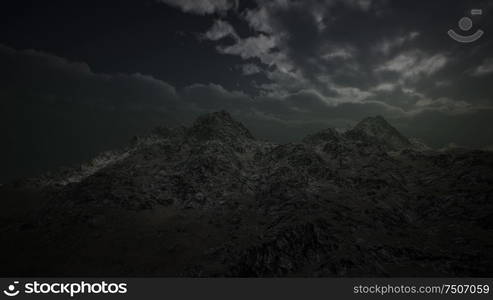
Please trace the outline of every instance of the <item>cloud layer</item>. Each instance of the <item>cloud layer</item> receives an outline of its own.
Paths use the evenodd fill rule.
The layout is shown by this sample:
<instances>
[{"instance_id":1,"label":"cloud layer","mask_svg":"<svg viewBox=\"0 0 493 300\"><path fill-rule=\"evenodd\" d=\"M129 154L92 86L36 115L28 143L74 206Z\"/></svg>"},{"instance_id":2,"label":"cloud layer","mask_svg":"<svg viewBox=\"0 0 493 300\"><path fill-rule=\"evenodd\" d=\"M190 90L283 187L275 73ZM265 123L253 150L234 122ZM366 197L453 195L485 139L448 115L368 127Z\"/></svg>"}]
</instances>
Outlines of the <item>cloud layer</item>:
<instances>
[{"instance_id":1,"label":"cloud layer","mask_svg":"<svg viewBox=\"0 0 493 300\"><path fill-rule=\"evenodd\" d=\"M233 21L219 19L206 33L216 44L217 51L222 54L238 56L244 60L243 74L263 74L265 81L255 85L258 95L284 96L304 90L315 90L328 103L337 105L343 103L381 102L409 114L414 114L428 110L437 110L458 113L485 107L485 101L490 103L491 88L487 85L478 91L468 77L477 77L491 75L491 59L486 59L472 71L466 72L472 62L477 64L479 59L488 53L489 44L469 49L459 48L442 33L431 32L429 28L440 28L441 16L435 16L440 20L423 19L421 23L406 23L426 11L435 10L439 5L392 5L386 1L342 1L332 0L320 1L310 0L301 2L285 0L269 1L257 0L257 5L244 10L237 17L249 26L251 31L245 35L238 34ZM457 82L465 89L476 90L465 97L449 88ZM234 36L234 42L221 40L227 36ZM390 91L396 99L389 100ZM227 29L219 30L218 24ZM251 65L256 65L253 73ZM435 105L423 105L431 102ZM217 31L223 32L218 37ZM401 18L398 23L395 18Z\"/></svg>"}]
</instances>

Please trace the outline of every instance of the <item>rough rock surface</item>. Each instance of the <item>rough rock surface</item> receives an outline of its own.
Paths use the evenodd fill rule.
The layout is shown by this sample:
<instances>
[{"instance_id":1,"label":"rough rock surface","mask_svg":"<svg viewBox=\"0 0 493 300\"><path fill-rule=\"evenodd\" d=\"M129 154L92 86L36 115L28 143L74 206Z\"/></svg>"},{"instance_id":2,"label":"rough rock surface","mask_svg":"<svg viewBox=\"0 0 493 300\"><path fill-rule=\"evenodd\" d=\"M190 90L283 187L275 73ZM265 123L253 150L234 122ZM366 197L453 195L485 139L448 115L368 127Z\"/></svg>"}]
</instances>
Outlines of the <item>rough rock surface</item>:
<instances>
[{"instance_id":1,"label":"rough rock surface","mask_svg":"<svg viewBox=\"0 0 493 300\"><path fill-rule=\"evenodd\" d=\"M0 275L89 276L244 276L251 277L274 276L493 276L493 153L479 150L433 151L420 142L408 140L381 117L367 118L345 133L330 129L306 137L302 142L279 145L255 139L246 128L224 111L200 117L191 128L157 128L148 137L135 138L127 148L103 154L87 165L34 179L21 181L1 187L0 241L4 254L0 259Z\"/></svg>"}]
</instances>

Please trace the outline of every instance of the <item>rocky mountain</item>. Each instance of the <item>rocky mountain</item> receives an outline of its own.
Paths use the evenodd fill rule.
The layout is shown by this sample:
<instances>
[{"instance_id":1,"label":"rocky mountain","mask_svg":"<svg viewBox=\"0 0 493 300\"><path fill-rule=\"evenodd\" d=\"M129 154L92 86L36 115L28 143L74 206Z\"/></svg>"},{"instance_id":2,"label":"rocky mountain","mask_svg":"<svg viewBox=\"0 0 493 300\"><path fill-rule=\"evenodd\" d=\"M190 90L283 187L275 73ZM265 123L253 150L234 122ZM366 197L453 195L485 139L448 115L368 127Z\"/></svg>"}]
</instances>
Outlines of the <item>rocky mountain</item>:
<instances>
[{"instance_id":1,"label":"rocky mountain","mask_svg":"<svg viewBox=\"0 0 493 300\"><path fill-rule=\"evenodd\" d=\"M380 145L387 150L400 150L408 148L412 148L412 143L407 138L403 136L382 117L378 116L376 117L369 117L357 124L354 128L347 132L347 136L354 140L365 141L376 145Z\"/></svg>"},{"instance_id":2,"label":"rocky mountain","mask_svg":"<svg viewBox=\"0 0 493 300\"><path fill-rule=\"evenodd\" d=\"M346 133L328 129L306 137L302 142L280 145L255 139L247 129L224 111L201 116L190 128L157 128L148 136L136 138L125 149L104 153L90 163L34 179L20 181L1 187L0 240L4 254L0 259L1 273L5 276L136 276L226 276L239 277L300 276L488 276L493 276L493 153L485 151L434 151L402 135L382 117L367 118Z\"/></svg>"}]
</instances>

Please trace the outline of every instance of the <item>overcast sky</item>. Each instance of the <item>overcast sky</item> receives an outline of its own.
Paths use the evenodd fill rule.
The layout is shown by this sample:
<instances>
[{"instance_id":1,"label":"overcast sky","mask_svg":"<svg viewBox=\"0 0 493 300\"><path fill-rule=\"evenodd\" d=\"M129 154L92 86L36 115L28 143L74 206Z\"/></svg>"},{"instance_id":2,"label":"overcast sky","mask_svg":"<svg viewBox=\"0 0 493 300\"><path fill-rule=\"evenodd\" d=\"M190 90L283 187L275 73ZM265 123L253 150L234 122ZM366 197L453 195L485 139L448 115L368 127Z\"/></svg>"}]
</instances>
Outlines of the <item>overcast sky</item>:
<instances>
[{"instance_id":1,"label":"overcast sky","mask_svg":"<svg viewBox=\"0 0 493 300\"><path fill-rule=\"evenodd\" d=\"M131 136L145 132L159 124L175 125L190 123L198 114L224 109L246 124L256 136L282 142L299 140L305 134L328 127L348 128L366 116L382 115L406 135L420 138L436 148L452 143L473 147L493 145L493 1L305 0L261 0L251 1L203 0L108 0L103 1L3 1L0 5L0 118L4 135L2 144L0 182L21 176L30 175L87 159L100 151L124 145ZM449 28L467 36L480 29L486 33L472 44L459 44L447 35ZM473 26L467 33L458 28L458 22L463 16L473 19ZM482 16L471 16L470 9L483 9Z\"/></svg>"}]
</instances>

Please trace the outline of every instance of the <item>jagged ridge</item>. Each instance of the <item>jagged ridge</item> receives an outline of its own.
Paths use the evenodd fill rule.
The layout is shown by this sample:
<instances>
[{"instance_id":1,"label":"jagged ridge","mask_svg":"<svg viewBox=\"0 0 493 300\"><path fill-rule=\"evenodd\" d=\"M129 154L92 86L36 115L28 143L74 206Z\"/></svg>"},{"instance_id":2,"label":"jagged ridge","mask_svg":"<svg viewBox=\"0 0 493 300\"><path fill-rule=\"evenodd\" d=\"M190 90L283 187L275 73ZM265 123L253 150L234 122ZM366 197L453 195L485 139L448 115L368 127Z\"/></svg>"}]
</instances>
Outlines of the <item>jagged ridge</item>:
<instances>
[{"instance_id":1,"label":"jagged ridge","mask_svg":"<svg viewBox=\"0 0 493 300\"><path fill-rule=\"evenodd\" d=\"M493 268L491 235L493 210L493 154L482 151L463 151L459 152L421 151L381 117L365 119L346 134L328 129L305 138L302 143L279 145L254 139L247 129L224 111L200 117L191 128L157 129L149 136L135 139L117 160L111 160L74 181L53 185L57 180L50 181L42 188L46 206L39 214L33 214L4 229L2 244L17 238L37 249L48 257L40 262L37 257L13 246L0 263L9 275L20 274L17 262L24 261L25 268L35 268L45 275L85 275L231 276L491 276ZM65 253L71 253L63 263L55 263L59 258L53 245L64 245Z\"/></svg>"}]
</instances>

